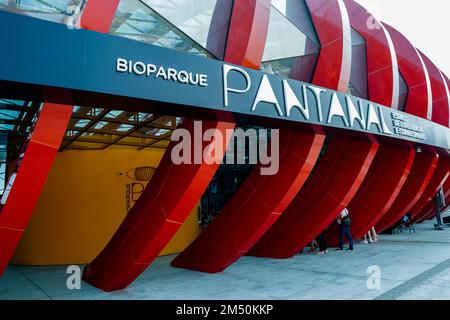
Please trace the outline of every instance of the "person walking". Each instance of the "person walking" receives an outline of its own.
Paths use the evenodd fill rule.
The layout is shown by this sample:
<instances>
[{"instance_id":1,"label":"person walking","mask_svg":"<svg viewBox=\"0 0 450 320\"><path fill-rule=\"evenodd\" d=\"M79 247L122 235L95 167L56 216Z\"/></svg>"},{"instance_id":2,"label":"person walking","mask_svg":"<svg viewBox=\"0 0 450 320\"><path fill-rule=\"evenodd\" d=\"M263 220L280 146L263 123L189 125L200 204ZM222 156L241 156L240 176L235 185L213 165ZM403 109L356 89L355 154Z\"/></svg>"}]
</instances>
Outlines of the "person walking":
<instances>
[{"instance_id":1,"label":"person walking","mask_svg":"<svg viewBox=\"0 0 450 320\"><path fill-rule=\"evenodd\" d=\"M337 219L337 221L340 227L339 244L339 248L336 250L343 250L344 240L344 236L346 237L349 243L349 246L347 250L353 251L353 241L350 230L351 221L349 216L349 212L347 208L344 208L339 215Z\"/></svg>"}]
</instances>

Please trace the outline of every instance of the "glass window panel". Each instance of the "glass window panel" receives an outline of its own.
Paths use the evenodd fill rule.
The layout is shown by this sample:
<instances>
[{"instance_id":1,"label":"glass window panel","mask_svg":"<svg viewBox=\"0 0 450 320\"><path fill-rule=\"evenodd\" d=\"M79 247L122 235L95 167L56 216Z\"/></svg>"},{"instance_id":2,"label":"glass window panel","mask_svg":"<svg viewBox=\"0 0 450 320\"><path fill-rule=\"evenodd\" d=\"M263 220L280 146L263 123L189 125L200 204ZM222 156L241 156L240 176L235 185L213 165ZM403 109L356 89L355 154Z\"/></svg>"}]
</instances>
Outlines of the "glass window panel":
<instances>
[{"instance_id":1,"label":"glass window panel","mask_svg":"<svg viewBox=\"0 0 450 320\"><path fill-rule=\"evenodd\" d=\"M267 73L282 76L293 79L306 82L311 82L318 56L316 55L307 55L305 56L297 57L277 60L273 61L266 62L262 64L262 70Z\"/></svg>"},{"instance_id":2,"label":"glass window panel","mask_svg":"<svg viewBox=\"0 0 450 320\"><path fill-rule=\"evenodd\" d=\"M224 4L220 3L216 0L204 0L200 1L184 0L143 0L143 2L152 8L156 12L204 48L207 48L208 39L214 12L217 8L222 16L222 19L218 19L222 25L220 26L215 26L214 30L226 29L223 25L227 26L231 8L231 4ZM218 1L221 2L232 2L230 1ZM222 35L225 39L226 34Z\"/></svg>"},{"instance_id":3,"label":"glass window panel","mask_svg":"<svg viewBox=\"0 0 450 320\"><path fill-rule=\"evenodd\" d=\"M399 88L399 110L401 111L405 111L407 99L408 98L409 90L408 86L401 73L399 72L400 87Z\"/></svg>"},{"instance_id":4,"label":"glass window panel","mask_svg":"<svg viewBox=\"0 0 450 320\"><path fill-rule=\"evenodd\" d=\"M9 110L1 109L0 112L0 120L14 120L19 118L20 112L20 111L13 110Z\"/></svg>"},{"instance_id":5,"label":"glass window panel","mask_svg":"<svg viewBox=\"0 0 450 320\"><path fill-rule=\"evenodd\" d=\"M77 136L79 133L79 131L75 130L67 130L65 136L65 137L69 137L69 138Z\"/></svg>"},{"instance_id":6,"label":"glass window panel","mask_svg":"<svg viewBox=\"0 0 450 320\"><path fill-rule=\"evenodd\" d=\"M124 113L124 111L116 110L112 110L106 114L105 117L105 118L109 118L114 119L118 117L123 113Z\"/></svg>"},{"instance_id":7,"label":"glass window panel","mask_svg":"<svg viewBox=\"0 0 450 320\"><path fill-rule=\"evenodd\" d=\"M318 46L276 9L272 6L270 16L268 33L263 57L263 61L269 61L294 57L318 53L319 49Z\"/></svg>"},{"instance_id":8,"label":"glass window panel","mask_svg":"<svg viewBox=\"0 0 450 320\"><path fill-rule=\"evenodd\" d=\"M8 124L0 124L0 130L10 131L14 130L14 125Z\"/></svg>"},{"instance_id":9,"label":"glass window panel","mask_svg":"<svg viewBox=\"0 0 450 320\"><path fill-rule=\"evenodd\" d=\"M153 116L153 114L147 113L137 112L139 113L134 113L129 117L129 121L134 122L143 122L149 119Z\"/></svg>"},{"instance_id":10,"label":"glass window panel","mask_svg":"<svg viewBox=\"0 0 450 320\"><path fill-rule=\"evenodd\" d=\"M352 58L349 91L350 94L366 99L368 99L368 78L367 69L366 46L365 41L363 37L353 29L351 30L352 36Z\"/></svg>"},{"instance_id":11,"label":"glass window panel","mask_svg":"<svg viewBox=\"0 0 450 320\"><path fill-rule=\"evenodd\" d=\"M141 2L136 0L121 0L110 30L112 34L125 37L144 42L172 49L179 51L188 52L205 56L211 56L204 48L189 37L149 7Z\"/></svg>"},{"instance_id":12,"label":"glass window panel","mask_svg":"<svg viewBox=\"0 0 450 320\"><path fill-rule=\"evenodd\" d=\"M320 43L316 33L315 28L311 20L310 14L305 2L305 0L272 0L271 3L274 8L275 8L290 21L318 46L320 46Z\"/></svg>"},{"instance_id":13,"label":"glass window panel","mask_svg":"<svg viewBox=\"0 0 450 320\"><path fill-rule=\"evenodd\" d=\"M60 23L68 23L72 16L79 14L83 1L81 0L20 0L16 1L12 0L0 0L0 10L3 10L31 16L37 18Z\"/></svg>"},{"instance_id":14,"label":"glass window panel","mask_svg":"<svg viewBox=\"0 0 450 320\"><path fill-rule=\"evenodd\" d=\"M134 126L133 125L125 124L121 124L116 130L116 131L121 132L127 132L134 128Z\"/></svg>"},{"instance_id":15,"label":"glass window panel","mask_svg":"<svg viewBox=\"0 0 450 320\"><path fill-rule=\"evenodd\" d=\"M95 118L99 116L104 110L104 108L92 107L84 107L76 106L74 109L74 114L80 117L84 117L85 116L89 118Z\"/></svg>"},{"instance_id":16,"label":"glass window panel","mask_svg":"<svg viewBox=\"0 0 450 320\"><path fill-rule=\"evenodd\" d=\"M85 119L81 119L77 121L74 125L74 127L79 128L83 128L87 126L91 123L91 120Z\"/></svg>"}]
</instances>

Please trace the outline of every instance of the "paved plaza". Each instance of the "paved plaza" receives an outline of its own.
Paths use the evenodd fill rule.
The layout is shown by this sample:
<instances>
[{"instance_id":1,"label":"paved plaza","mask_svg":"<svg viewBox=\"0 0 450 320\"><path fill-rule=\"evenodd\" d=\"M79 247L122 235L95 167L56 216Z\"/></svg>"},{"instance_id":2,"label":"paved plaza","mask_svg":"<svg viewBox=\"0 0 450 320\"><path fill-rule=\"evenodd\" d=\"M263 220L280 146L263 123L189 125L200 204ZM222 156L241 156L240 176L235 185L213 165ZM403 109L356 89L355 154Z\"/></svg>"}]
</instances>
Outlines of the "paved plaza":
<instances>
[{"instance_id":1,"label":"paved plaza","mask_svg":"<svg viewBox=\"0 0 450 320\"><path fill-rule=\"evenodd\" d=\"M170 262L175 256L160 257L126 290L109 293L103 292L82 281L80 290L68 290L66 266L40 267L9 266L3 278L0 279L0 299L219 299L390 299L450 299L450 229L439 231L433 229L434 220L415 226L416 233L403 232L402 234L382 235L378 244L357 244L353 252L330 250L329 255L300 254L290 259L282 260L244 257L222 273L216 274L208 274L170 267ZM372 270L378 270L380 274L379 283L373 278Z\"/></svg>"}]
</instances>

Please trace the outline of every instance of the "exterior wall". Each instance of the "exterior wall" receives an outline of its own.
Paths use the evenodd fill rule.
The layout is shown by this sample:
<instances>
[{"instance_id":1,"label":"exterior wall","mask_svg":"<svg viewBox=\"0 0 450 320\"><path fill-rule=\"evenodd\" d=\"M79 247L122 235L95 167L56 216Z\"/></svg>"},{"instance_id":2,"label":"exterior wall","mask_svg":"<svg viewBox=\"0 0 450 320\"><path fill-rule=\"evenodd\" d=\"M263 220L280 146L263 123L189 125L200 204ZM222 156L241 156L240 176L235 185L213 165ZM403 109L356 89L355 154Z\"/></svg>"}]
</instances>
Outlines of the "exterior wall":
<instances>
[{"instance_id":1,"label":"exterior wall","mask_svg":"<svg viewBox=\"0 0 450 320\"><path fill-rule=\"evenodd\" d=\"M137 167L148 166L157 167L165 150L161 149L152 149L137 151L130 148L113 148L102 151L66 151L59 153L47 180L41 197L33 213L32 218L12 260L14 264L40 265L79 264L89 263L103 249L122 221L126 213L126 185L132 183L142 183L127 177L127 172ZM201 231L197 223L197 208L195 208L177 234L161 253L161 255L176 253L181 251L191 243Z\"/></svg>"}]
</instances>

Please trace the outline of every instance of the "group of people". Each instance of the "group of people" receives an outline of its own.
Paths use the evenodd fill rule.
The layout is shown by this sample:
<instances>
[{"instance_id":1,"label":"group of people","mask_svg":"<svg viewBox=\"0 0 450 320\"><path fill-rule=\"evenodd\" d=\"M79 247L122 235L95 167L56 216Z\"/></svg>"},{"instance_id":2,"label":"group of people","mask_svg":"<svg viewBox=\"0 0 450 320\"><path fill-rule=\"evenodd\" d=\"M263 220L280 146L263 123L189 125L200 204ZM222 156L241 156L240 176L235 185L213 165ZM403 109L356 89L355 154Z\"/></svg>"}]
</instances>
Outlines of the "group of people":
<instances>
[{"instance_id":1,"label":"group of people","mask_svg":"<svg viewBox=\"0 0 450 320\"><path fill-rule=\"evenodd\" d=\"M344 208L338 216L336 220L339 226L339 247L335 250L344 250L344 238L346 238L348 242L348 248L345 250L353 251L354 247L354 244L350 229L351 221L348 209ZM311 252L316 252L316 249L318 246L319 250L316 254L320 255L327 254L328 250L326 240L326 236L327 230L324 230L316 239L312 241L311 246ZM368 233L364 235L363 243L373 243L378 241L378 235L373 226Z\"/></svg>"}]
</instances>

